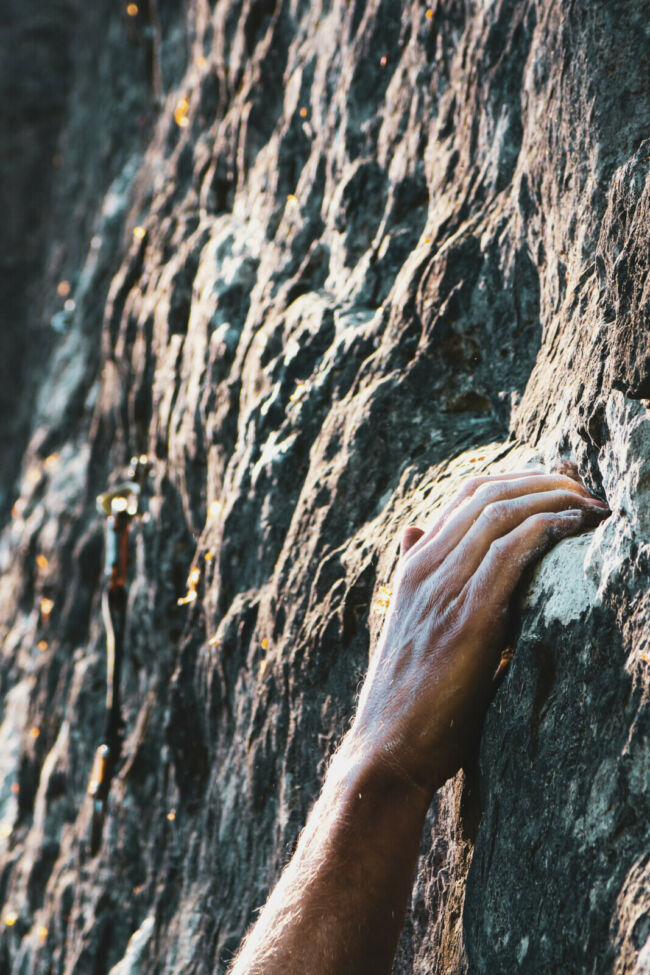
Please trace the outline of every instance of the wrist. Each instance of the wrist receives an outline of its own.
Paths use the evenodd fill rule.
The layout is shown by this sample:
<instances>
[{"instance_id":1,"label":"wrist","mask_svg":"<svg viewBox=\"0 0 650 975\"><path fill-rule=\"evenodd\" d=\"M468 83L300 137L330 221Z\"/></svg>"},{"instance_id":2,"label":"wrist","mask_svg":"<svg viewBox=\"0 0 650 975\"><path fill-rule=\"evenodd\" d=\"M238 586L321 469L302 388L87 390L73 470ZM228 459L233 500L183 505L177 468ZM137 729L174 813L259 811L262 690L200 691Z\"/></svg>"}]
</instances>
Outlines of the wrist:
<instances>
[{"instance_id":1,"label":"wrist","mask_svg":"<svg viewBox=\"0 0 650 975\"><path fill-rule=\"evenodd\" d=\"M354 796L366 796L378 803L387 802L392 806L399 805L424 819L438 785L433 782L421 781L409 773L407 764L402 763L392 748L368 739L354 724L343 740L332 764L330 772L343 790Z\"/></svg>"}]
</instances>

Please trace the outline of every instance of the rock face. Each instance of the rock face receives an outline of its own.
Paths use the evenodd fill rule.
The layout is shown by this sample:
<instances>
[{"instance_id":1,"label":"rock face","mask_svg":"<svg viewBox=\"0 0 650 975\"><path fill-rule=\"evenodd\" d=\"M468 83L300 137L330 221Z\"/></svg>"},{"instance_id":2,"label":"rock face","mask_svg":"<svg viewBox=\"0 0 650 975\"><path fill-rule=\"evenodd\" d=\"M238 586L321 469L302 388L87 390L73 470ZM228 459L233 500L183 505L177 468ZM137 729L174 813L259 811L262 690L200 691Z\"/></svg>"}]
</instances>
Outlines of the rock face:
<instances>
[{"instance_id":1,"label":"rock face","mask_svg":"<svg viewBox=\"0 0 650 975\"><path fill-rule=\"evenodd\" d=\"M489 711L478 761L437 794L428 821L395 973L650 973L650 593L649 64L648 3L626 0L435 2L247 0L44 3L5 3L0 28L7 111L2 117L5 251L2 255L1 408L5 454L0 547L0 905L0 971L14 974L222 973L290 854L329 758L345 728L381 622L401 527L431 520L439 503L469 474L570 459L614 512L596 531L559 544L520 593L515 659ZM90 856L88 778L102 732L106 665L102 616L102 528L94 496L123 478L131 456L147 453L152 464L133 531L122 689L123 749L111 790L100 853Z\"/></svg>"}]
</instances>

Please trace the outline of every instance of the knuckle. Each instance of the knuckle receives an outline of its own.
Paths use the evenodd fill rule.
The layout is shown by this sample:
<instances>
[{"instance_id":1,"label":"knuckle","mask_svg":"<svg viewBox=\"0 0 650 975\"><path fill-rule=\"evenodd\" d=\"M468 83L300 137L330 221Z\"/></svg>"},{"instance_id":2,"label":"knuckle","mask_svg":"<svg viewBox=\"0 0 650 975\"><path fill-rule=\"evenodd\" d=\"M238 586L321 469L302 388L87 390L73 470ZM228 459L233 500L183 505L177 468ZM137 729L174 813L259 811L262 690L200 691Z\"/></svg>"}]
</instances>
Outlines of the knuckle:
<instances>
[{"instance_id":1,"label":"knuckle","mask_svg":"<svg viewBox=\"0 0 650 975\"><path fill-rule=\"evenodd\" d=\"M493 504L503 500L505 504L510 497L510 492L502 482L498 483L486 481L477 491L475 495L475 501L484 507Z\"/></svg>"},{"instance_id":2,"label":"knuckle","mask_svg":"<svg viewBox=\"0 0 650 975\"><path fill-rule=\"evenodd\" d=\"M505 524L507 513L508 505L502 501L495 501L487 504L484 508L480 517L484 527L498 530Z\"/></svg>"},{"instance_id":3,"label":"knuckle","mask_svg":"<svg viewBox=\"0 0 650 975\"><path fill-rule=\"evenodd\" d=\"M585 489L580 481L569 476L561 474L559 478L565 490L569 491L573 494L578 493L584 493Z\"/></svg>"},{"instance_id":4,"label":"knuckle","mask_svg":"<svg viewBox=\"0 0 650 975\"><path fill-rule=\"evenodd\" d=\"M486 482L486 478L484 476L476 475L468 479L467 483L469 488L473 491L479 488Z\"/></svg>"},{"instance_id":5,"label":"knuckle","mask_svg":"<svg viewBox=\"0 0 650 975\"><path fill-rule=\"evenodd\" d=\"M505 538L501 537L493 541L489 548L490 555L494 561L500 562L506 559L508 554L508 543Z\"/></svg>"},{"instance_id":6,"label":"knuckle","mask_svg":"<svg viewBox=\"0 0 650 975\"><path fill-rule=\"evenodd\" d=\"M556 526L559 520L558 514L554 512L542 512L533 517L537 518L537 523L541 529L547 529Z\"/></svg>"},{"instance_id":7,"label":"knuckle","mask_svg":"<svg viewBox=\"0 0 650 975\"><path fill-rule=\"evenodd\" d=\"M478 476L473 476L465 482L461 491L461 495L464 497L470 497L476 494L482 486L486 484L486 477Z\"/></svg>"},{"instance_id":8,"label":"knuckle","mask_svg":"<svg viewBox=\"0 0 650 975\"><path fill-rule=\"evenodd\" d=\"M478 502L486 504L494 497L494 485L485 480L481 480L473 493L474 499Z\"/></svg>"},{"instance_id":9,"label":"knuckle","mask_svg":"<svg viewBox=\"0 0 650 975\"><path fill-rule=\"evenodd\" d=\"M529 516L522 525L522 530L531 536L543 535L555 522L555 516L549 512L539 512Z\"/></svg>"}]
</instances>

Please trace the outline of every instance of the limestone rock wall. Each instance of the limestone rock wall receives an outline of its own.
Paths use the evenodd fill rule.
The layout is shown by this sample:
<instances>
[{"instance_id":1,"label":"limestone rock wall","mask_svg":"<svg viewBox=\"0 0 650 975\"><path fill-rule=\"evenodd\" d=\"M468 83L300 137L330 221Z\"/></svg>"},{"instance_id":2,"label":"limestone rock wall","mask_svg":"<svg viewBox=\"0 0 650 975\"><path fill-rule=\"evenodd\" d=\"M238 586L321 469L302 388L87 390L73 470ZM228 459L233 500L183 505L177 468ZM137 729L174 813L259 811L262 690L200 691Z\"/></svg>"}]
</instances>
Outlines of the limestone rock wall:
<instances>
[{"instance_id":1,"label":"limestone rock wall","mask_svg":"<svg viewBox=\"0 0 650 975\"><path fill-rule=\"evenodd\" d=\"M1 258L2 328L3 525L0 540L0 970L15 975L221 974L294 846L329 757L345 729L382 618L401 526L434 518L436 508L470 473L569 459L614 510L605 525L555 548L519 594L515 658L489 712L477 762L439 792L430 813L395 971L399 973L650 973L649 749L650 357L647 280L650 185L650 5L644 0L435 0L431 3L327 0L142 0L136 2L4 4L0 29L3 57L2 188L11 217ZM146 453L152 462L133 539L122 694L125 741L98 856L90 856L87 781L104 720L105 646L101 615L102 531L94 497L124 475L131 455ZM192 568L196 598L179 605Z\"/></svg>"}]
</instances>

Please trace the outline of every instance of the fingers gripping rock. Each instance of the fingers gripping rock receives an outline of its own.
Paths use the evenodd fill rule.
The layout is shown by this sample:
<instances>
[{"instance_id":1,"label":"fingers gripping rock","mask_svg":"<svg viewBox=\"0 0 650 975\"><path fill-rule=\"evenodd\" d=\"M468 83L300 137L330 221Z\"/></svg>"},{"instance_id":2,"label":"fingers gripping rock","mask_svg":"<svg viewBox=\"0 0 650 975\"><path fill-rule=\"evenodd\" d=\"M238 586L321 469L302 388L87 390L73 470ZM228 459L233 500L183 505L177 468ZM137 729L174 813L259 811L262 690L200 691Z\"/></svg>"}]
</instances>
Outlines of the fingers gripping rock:
<instances>
[{"instance_id":1,"label":"fingers gripping rock","mask_svg":"<svg viewBox=\"0 0 650 975\"><path fill-rule=\"evenodd\" d=\"M610 513L604 504L591 496L582 485L562 475L533 472L522 476L503 475L488 479L474 479L459 492L428 534L413 526L405 530L401 546L402 557L389 613L361 695L355 725L365 741L375 742L379 754L390 752L393 761L401 762L406 775L426 789L434 789L455 772L477 742L483 714L493 691L492 679L506 646L511 597L525 570L558 540L594 525Z\"/></svg>"}]
</instances>

